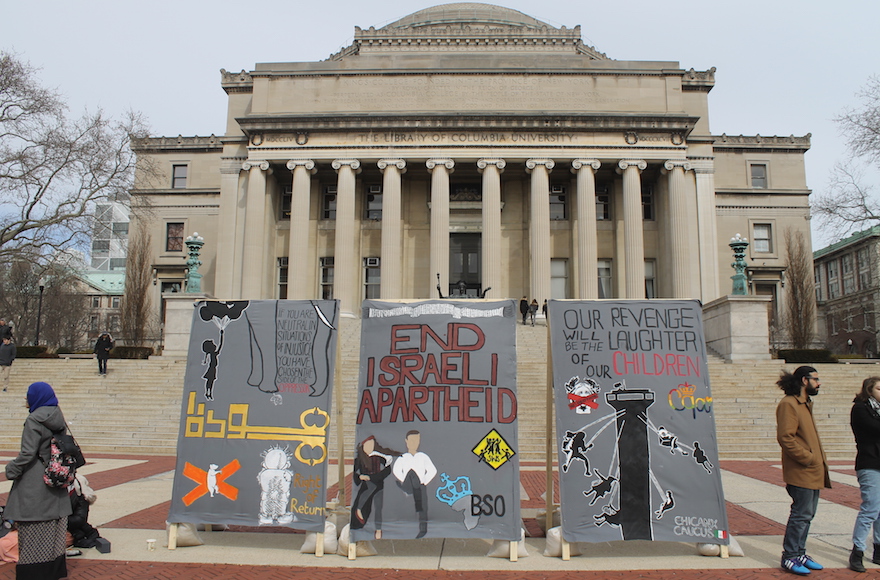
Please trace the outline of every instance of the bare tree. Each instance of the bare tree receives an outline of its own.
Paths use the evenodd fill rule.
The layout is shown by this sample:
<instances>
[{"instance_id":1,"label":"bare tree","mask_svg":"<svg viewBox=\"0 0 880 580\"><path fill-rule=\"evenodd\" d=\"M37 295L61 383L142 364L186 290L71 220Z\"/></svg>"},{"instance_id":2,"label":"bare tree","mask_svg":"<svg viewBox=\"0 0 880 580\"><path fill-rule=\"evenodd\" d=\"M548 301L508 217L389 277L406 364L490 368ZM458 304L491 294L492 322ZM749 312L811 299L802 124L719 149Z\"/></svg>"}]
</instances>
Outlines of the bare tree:
<instances>
[{"instance_id":1,"label":"bare tree","mask_svg":"<svg viewBox=\"0 0 880 580\"><path fill-rule=\"evenodd\" d=\"M121 305L122 326L123 336L129 346L144 346L145 339L150 333L151 321L150 286L152 285L150 253L151 238L147 223L139 218L136 223L134 235L130 235L126 268L125 292Z\"/></svg>"},{"instance_id":2,"label":"bare tree","mask_svg":"<svg viewBox=\"0 0 880 580\"><path fill-rule=\"evenodd\" d=\"M793 347L797 349L809 348L814 335L814 328L816 312L816 304L813 273L812 256L802 231L795 231L791 228L786 228L784 232L784 240L786 252L786 285L788 289L786 299L783 323Z\"/></svg>"},{"instance_id":3,"label":"bare tree","mask_svg":"<svg viewBox=\"0 0 880 580\"><path fill-rule=\"evenodd\" d=\"M33 67L11 54L0 52L0 197L4 202L0 207L0 262L7 262L24 251L44 256L48 250L65 248L88 239L95 203L104 200L124 199L130 186L136 159L130 148L131 139L144 137L147 133L140 116L131 112L122 122L106 119L100 110L75 119L66 117L66 107L58 94L40 86Z\"/></svg>"},{"instance_id":4,"label":"bare tree","mask_svg":"<svg viewBox=\"0 0 880 580\"><path fill-rule=\"evenodd\" d=\"M846 109L835 118L841 134L845 136L853 158L845 162L838 162L831 172L826 190L822 194L814 196L813 209L821 223L837 237L842 237L850 233L876 225L880 222L880 202L875 197L875 192L865 172L880 168L880 77L874 75L857 94L861 102L858 107Z\"/></svg>"}]
</instances>

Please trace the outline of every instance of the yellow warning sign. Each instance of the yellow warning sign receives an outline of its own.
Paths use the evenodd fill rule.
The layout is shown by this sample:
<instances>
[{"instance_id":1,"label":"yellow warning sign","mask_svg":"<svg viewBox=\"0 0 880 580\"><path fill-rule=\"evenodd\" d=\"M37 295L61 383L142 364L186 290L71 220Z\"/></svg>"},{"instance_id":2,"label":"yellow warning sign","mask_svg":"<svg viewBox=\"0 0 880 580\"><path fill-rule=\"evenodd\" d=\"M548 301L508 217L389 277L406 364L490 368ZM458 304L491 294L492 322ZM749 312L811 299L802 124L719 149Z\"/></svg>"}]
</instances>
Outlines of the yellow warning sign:
<instances>
[{"instance_id":1,"label":"yellow warning sign","mask_svg":"<svg viewBox=\"0 0 880 580\"><path fill-rule=\"evenodd\" d=\"M476 455L484 462L494 469L497 469L515 455L515 451L511 448L502 436L493 428L477 445L472 451Z\"/></svg>"}]
</instances>

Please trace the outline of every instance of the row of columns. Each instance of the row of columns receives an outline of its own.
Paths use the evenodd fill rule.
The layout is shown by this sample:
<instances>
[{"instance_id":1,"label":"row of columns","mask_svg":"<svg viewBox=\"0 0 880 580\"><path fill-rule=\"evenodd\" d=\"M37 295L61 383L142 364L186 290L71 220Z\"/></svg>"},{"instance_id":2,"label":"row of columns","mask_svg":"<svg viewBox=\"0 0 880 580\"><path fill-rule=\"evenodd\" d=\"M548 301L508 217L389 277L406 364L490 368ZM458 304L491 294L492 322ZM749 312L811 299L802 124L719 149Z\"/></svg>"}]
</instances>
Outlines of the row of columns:
<instances>
[{"instance_id":1,"label":"row of columns","mask_svg":"<svg viewBox=\"0 0 880 580\"><path fill-rule=\"evenodd\" d=\"M264 248L267 242L267 207L266 178L271 172L269 161L246 161L242 166L248 177L233 184L233 171L225 171L220 213L221 231L235 231L239 220L234 209L244 201L243 246L240 270L218 260L218 289L227 284L236 298L265 298ZM670 222L679 226L669 228L671 257L672 297L692 297L695 288L712 291L717 279L717 265L700 275L693 266L706 259L713 265L716 259L710 255L697 256L687 234L689 203L685 172L692 169L687 161L675 160L663 164L668 178L668 207ZM360 273L356 254L355 186L361 163L355 159L335 159L331 165L338 175L334 259L334 295L342 301L342 313L353 313L357 307ZM530 295L540 300L550 298L551 264L549 200L549 175L556 165L552 159L528 159L525 164L530 177L531 214L529 227ZM381 246L382 271L380 292L383 299L402 299L402 253L401 180L408 167L404 159L380 159L377 164L383 175L383 200ZM623 178L623 236L624 298L644 298L645 282L641 174L647 167L646 160L618 160L616 170ZM576 175L578 298L598 298L596 192L595 173L602 166L598 159L573 159L570 170ZM316 171L314 159L292 159L286 165L293 175L288 270L288 298L314 298L310 276L297 273L303 262L297 259L309 245L309 228L311 177ZM479 158L477 166L482 175L482 287L501 290L502 269L501 238L501 174L507 165L504 159ZM429 287L449 288L449 177L456 163L453 159L433 158L425 162L431 175L430 274ZM697 173L698 222L712 222L699 230L699 247L714 249L714 191L700 191L715 186ZM246 190L243 201L227 193L231 189ZM228 239L218 254L233 250ZM240 279L240 292L236 292L235 279Z\"/></svg>"}]
</instances>

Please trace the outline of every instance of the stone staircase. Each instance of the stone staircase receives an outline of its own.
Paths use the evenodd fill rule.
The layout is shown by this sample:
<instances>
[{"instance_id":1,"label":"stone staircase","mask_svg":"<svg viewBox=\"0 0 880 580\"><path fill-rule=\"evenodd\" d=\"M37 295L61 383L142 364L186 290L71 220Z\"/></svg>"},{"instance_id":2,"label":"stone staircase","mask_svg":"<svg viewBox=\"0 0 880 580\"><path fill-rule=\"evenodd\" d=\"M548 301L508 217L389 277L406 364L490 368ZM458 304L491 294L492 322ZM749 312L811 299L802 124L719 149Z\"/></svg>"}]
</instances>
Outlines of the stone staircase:
<instances>
[{"instance_id":1,"label":"stone staircase","mask_svg":"<svg viewBox=\"0 0 880 580\"><path fill-rule=\"evenodd\" d=\"M110 360L108 376L98 376L95 360L73 359L18 359L13 366L11 387L6 404L0 407L0 449L17 450L26 413L23 404L25 386L40 379L54 385L71 428L85 452L174 454L179 426L185 361L159 358L147 361ZM714 357L708 363L721 459L779 459L779 449L775 439L775 408L782 392L774 385L782 368L793 370L795 366L774 360L728 364ZM520 461L544 461L546 445L547 329L540 320L536 327L516 325L518 369L519 453ZM823 443L831 459L853 459L855 452L849 421L850 402L866 376L880 375L880 364L827 364L815 365L823 382L814 409ZM343 425L342 441L349 459L354 448L354 425L357 402L356 391L359 368L360 320L345 319L340 323L341 343L338 377L342 397L335 397L329 441L331 457L337 457L338 425Z\"/></svg>"}]
</instances>

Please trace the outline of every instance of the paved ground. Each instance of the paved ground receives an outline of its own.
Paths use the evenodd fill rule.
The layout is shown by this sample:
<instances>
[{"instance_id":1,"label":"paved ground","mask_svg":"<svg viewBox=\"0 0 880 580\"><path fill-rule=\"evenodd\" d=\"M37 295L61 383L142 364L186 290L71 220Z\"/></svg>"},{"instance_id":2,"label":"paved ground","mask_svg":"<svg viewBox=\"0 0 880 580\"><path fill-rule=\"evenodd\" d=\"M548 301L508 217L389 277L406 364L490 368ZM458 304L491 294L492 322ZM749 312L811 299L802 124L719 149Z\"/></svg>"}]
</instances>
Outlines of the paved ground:
<instances>
[{"instance_id":1,"label":"paved ground","mask_svg":"<svg viewBox=\"0 0 880 580\"><path fill-rule=\"evenodd\" d=\"M582 555L567 561L543 556L544 538L534 514L543 504L545 477L542 465L521 465L522 504L529 556L514 563L504 559L486 557L489 542L433 539L373 542L381 556L350 560L331 553L322 558L298 553L304 535L290 531L235 527L227 531L202 533L206 545L167 551L164 526L169 504L174 457L97 455L82 469L99 495L90 519L112 543L112 553L102 555L93 549L67 561L71 578L102 579L181 578L221 580L242 578L322 580L326 578L470 580L546 579L551 580L636 579L745 579L794 578L777 567L789 500L783 489L779 466L771 461L721 461L731 534L742 544L746 556L727 560L697 555L694 545L658 542L621 542L581 545ZM850 533L859 500L857 482L851 464L836 462L832 467L833 490L824 490L808 547L812 554L826 565L826 570L811 575L818 578L880 578L880 568L868 563L869 573L858 575L846 569ZM0 580L14 577L14 565L1 565ZM10 483L0 480L0 503L5 502ZM148 539L156 539L156 551L147 550ZM8 461L13 452L0 452L0 461ZM333 498L337 492L334 481L328 495Z\"/></svg>"}]
</instances>

